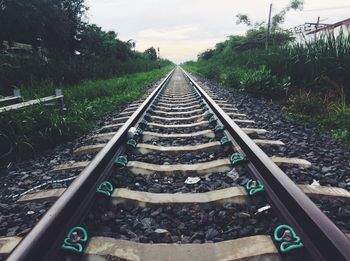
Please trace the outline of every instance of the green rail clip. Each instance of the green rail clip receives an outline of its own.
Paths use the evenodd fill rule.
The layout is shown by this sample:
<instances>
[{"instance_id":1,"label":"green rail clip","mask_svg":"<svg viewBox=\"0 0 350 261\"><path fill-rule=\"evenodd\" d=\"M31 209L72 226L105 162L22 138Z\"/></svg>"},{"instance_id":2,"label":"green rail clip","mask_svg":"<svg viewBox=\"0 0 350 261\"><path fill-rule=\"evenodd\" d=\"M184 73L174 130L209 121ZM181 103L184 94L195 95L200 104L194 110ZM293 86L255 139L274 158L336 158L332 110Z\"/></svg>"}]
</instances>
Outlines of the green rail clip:
<instances>
[{"instance_id":1,"label":"green rail clip","mask_svg":"<svg viewBox=\"0 0 350 261\"><path fill-rule=\"evenodd\" d=\"M239 165L238 164L243 162L245 160L243 155L239 153L234 153L230 155L230 161L232 165L233 166Z\"/></svg>"},{"instance_id":2,"label":"green rail clip","mask_svg":"<svg viewBox=\"0 0 350 261\"><path fill-rule=\"evenodd\" d=\"M119 156L115 162L116 165L120 167L125 167L127 165L128 161L127 157L125 156Z\"/></svg>"},{"instance_id":3,"label":"green rail clip","mask_svg":"<svg viewBox=\"0 0 350 261\"><path fill-rule=\"evenodd\" d=\"M224 131L224 127L223 126L218 124L218 126L217 124L214 128L214 133L218 133Z\"/></svg>"},{"instance_id":4,"label":"green rail clip","mask_svg":"<svg viewBox=\"0 0 350 261\"><path fill-rule=\"evenodd\" d=\"M299 248L301 248L304 246L300 238L293 229L293 228L288 225L284 224L282 224L277 227L274 231L274 237L275 241L279 243L279 250L283 253Z\"/></svg>"},{"instance_id":5,"label":"green rail clip","mask_svg":"<svg viewBox=\"0 0 350 261\"><path fill-rule=\"evenodd\" d=\"M112 195L114 189L112 183L108 181L104 181L100 183L96 191L98 193L105 195L109 197Z\"/></svg>"},{"instance_id":6,"label":"green rail clip","mask_svg":"<svg viewBox=\"0 0 350 261\"><path fill-rule=\"evenodd\" d=\"M148 125L148 121L146 119L142 119L139 124L141 128L142 128Z\"/></svg>"},{"instance_id":7,"label":"green rail clip","mask_svg":"<svg viewBox=\"0 0 350 261\"><path fill-rule=\"evenodd\" d=\"M143 128L142 130L139 126L136 130L135 136L136 134L136 136L144 134L143 133Z\"/></svg>"},{"instance_id":8,"label":"green rail clip","mask_svg":"<svg viewBox=\"0 0 350 261\"><path fill-rule=\"evenodd\" d=\"M146 113L150 114L154 113L154 109L153 108L149 108L151 109L148 109Z\"/></svg>"},{"instance_id":9,"label":"green rail clip","mask_svg":"<svg viewBox=\"0 0 350 261\"><path fill-rule=\"evenodd\" d=\"M145 113L144 118L146 121L150 121L151 119L151 114L147 113Z\"/></svg>"},{"instance_id":10,"label":"green rail clip","mask_svg":"<svg viewBox=\"0 0 350 261\"><path fill-rule=\"evenodd\" d=\"M86 230L82 227L73 227L69 232L62 245L61 244L61 248L70 251L74 253L82 253L84 249L86 243L88 239L88 234Z\"/></svg>"},{"instance_id":11,"label":"green rail clip","mask_svg":"<svg viewBox=\"0 0 350 261\"><path fill-rule=\"evenodd\" d=\"M138 144L136 140L132 139L130 139L127 141L127 145L132 148L136 148L137 144Z\"/></svg>"},{"instance_id":12,"label":"green rail clip","mask_svg":"<svg viewBox=\"0 0 350 261\"><path fill-rule=\"evenodd\" d=\"M231 144L231 142L227 136L223 136L220 140L220 144L223 145Z\"/></svg>"},{"instance_id":13,"label":"green rail clip","mask_svg":"<svg viewBox=\"0 0 350 261\"><path fill-rule=\"evenodd\" d=\"M209 121L209 124L213 124L217 123L217 120L214 115L213 116L212 115L208 121Z\"/></svg>"},{"instance_id":14,"label":"green rail clip","mask_svg":"<svg viewBox=\"0 0 350 261\"><path fill-rule=\"evenodd\" d=\"M259 182L261 181L257 180L249 179L245 186L245 187L249 195L253 196L254 195L259 192L264 191L264 185Z\"/></svg>"},{"instance_id":15,"label":"green rail clip","mask_svg":"<svg viewBox=\"0 0 350 261\"><path fill-rule=\"evenodd\" d=\"M208 121L213 115L214 114L210 112L206 112L204 116L205 116Z\"/></svg>"}]
</instances>

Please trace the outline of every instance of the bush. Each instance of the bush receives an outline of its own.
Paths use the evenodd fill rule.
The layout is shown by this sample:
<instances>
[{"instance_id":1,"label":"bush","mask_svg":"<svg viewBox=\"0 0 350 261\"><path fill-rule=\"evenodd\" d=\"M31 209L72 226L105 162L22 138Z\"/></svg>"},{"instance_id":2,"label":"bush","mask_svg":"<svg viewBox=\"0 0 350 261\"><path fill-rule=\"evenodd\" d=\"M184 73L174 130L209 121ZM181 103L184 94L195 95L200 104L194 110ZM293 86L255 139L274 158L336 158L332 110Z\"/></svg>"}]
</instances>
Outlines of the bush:
<instances>
[{"instance_id":1,"label":"bush","mask_svg":"<svg viewBox=\"0 0 350 261\"><path fill-rule=\"evenodd\" d=\"M242 89L255 96L267 98L272 99L279 99L283 97L287 87L289 83L289 78L285 78L280 81L276 76L272 75L270 70L265 67L267 66L262 66L256 70L250 70L244 74L243 74L240 82Z\"/></svg>"},{"instance_id":2,"label":"bush","mask_svg":"<svg viewBox=\"0 0 350 261\"><path fill-rule=\"evenodd\" d=\"M230 68L228 72L225 74L223 74L223 77L222 82L225 86L234 88L239 89L241 88L241 79L245 73L242 69L236 68Z\"/></svg>"},{"instance_id":3,"label":"bush","mask_svg":"<svg viewBox=\"0 0 350 261\"><path fill-rule=\"evenodd\" d=\"M307 115L323 115L325 112L325 107L322 101L319 97L315 96L308 95L304 93L300 93L302 94L292 95L288 100L288 107L290 111Z\"/></svg>"}]
</instances>

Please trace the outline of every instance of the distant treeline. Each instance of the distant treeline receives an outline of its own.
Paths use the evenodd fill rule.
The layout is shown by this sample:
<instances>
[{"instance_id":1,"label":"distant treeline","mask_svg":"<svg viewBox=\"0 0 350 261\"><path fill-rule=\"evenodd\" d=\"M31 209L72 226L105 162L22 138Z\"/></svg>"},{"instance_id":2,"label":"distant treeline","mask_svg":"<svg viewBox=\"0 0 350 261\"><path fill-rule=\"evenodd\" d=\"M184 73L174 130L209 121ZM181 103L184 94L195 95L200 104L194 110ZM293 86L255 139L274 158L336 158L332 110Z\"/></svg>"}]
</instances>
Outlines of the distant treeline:
<instances>
[{"instance_id":1,"label":"distant treeline","mask_svg":"<svg viewBox=\"0 0 350 261\"><path fill-rule=\"evenodd\" d=\"M0 52L0 96L10 93L13 87L23 85L32 85L39 81L53 80L55 84L69 84L76 83L84 79L108 78L132 72L147 71L158 67L157 54L155 48L151 47L143 53L132 51L130 42L123 42L117 38L117 33L113 31L106 32L96 25L87 23L84 18L88 9L84 0L0 0L0 48L5 49L5 41L10 45L16 42L32 45L31 55L14 54L5 50ZM169 61L162 61L161 65L169 64Z\"/></svg>"}]
</instances>

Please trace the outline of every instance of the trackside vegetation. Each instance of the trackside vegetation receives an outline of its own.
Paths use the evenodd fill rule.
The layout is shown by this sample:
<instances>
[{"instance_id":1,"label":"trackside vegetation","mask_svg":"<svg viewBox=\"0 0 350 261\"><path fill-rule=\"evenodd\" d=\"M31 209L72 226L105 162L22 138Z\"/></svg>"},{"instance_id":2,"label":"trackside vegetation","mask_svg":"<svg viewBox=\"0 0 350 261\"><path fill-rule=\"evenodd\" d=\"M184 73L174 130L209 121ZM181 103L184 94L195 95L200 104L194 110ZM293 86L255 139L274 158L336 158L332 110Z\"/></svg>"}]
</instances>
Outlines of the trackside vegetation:
<instances>
[{"instance_id":1,"label":"trackside vegetation","mask_svg":"<svg viewBox=\"0 0 350 261\"><path fill-rule=\"evenodd\" d=\"M135 100L142 95L147 87L164 76L171 70L172 65L168 65L159 70L158 69L148 72L136 73L105 80L87 80L73 86L68 85L63 87L64 100L67 110L62 112L56 108L49 108L43 105L32 106L22 110L0 113L0 160L4 162L15 159L32 157L39 150L50 148L59 143L79 136L89 131L95 126L96 122L122 105ZM24 91L24 95L32 96L34 93L42 95L46 93L53 93L55 85L49 82L37 87L37 92L28 92Z\"/></svg>"},{"instance_id":2,"label":"trackside vegetation","mask_svg":"<svg viewBox=\"0 0 350 261\"><path fill-rule=\"evenodd\" d=\"M118 33L114 31L105 31L100 27L94 24L90 24L87 19L88 6L86 0L2 0L0 4L0 97L11 95L14 88L20 89L24 100L29 100L52 95L57 87L63 89L64 99L67 111L62 113L57 109L39 105L0 114L0 161L5 162L10 160L29 157L39 150L49 148L60 142L76 137L90 130L97 121L107 114L115 110L121 105L136 99L143 93L145 87L163 76L172 67L171 62L157 57L157 52L154 47L150 47L143 52L135 51L135 44L134 40L123 41L118 38Z\"/></svg>"},{"instance_id":3,"label":"trackside vegetation","mask_svg":"<svg viewBox=\"0 0 350 261\"><path fill-rule=\"evenodd\" d=\"M288 109L284 117L305 122L314 125L327 132L335 139L350 145L350 80L349 76L350 66L350 33L345 27L338 33L328 32L314 40L298 42L287 32L280 30L272 32L269 42L269 48L265 49L266 31L264 27L249 29L245 36L232 36L224 42L217 44L215 48L206 51L198 55L198 60L185 63L184 67L189 70L198 73L227 87L239 89L257 97L276 102Z\"/></svg>"}]
</instances>

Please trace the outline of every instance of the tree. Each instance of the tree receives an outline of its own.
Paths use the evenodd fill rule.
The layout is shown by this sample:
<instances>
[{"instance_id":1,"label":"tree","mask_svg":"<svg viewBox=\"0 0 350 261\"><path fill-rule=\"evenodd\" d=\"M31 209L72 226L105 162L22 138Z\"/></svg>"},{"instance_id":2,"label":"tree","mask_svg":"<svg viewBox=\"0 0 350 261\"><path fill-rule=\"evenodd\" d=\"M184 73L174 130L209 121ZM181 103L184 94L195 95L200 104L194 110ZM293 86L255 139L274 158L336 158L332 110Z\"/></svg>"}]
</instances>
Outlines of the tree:
<instances>
[{"instance_id":1,"label":"tree","mask_svg":"<svg viewBox=\"0 0 350 261\"><path fill-rule=\"evenodd\" d=\"M108 57L112 57L118 60L126 61L131 55L130 45L117 39L117 33L113 31L104 32L101 28L94 24L90 25L89 24L85 24L80 35L79 34L80 39L79 49L82 55L89 56Z\"/></svg>"},{"instance_id":2,"label":"tree","mask_svg":"<svg viewBox=\"0 0 350 261\"><path fill-rule=\"evenodd\" d=\"M283 9L272 17L272 31L274 31L278 28L280 24L284 23L286 13L291 10L302 10L303 8L304 1L302 0L291 0L291 2ZM236 24L240 24L242 23L247 25L248 26L252 26L252 23L249 17L245 14L240 14L240 13L236 15L237 21L236 19ZM265 24L264 22L257 22L253 24L255 29L259 28Z\"/></svg>"},{"instance_id":3,"label":"tree","mask_svg":"<svg viewBox=\"0 0 350 261\"><path fill-rule=\"evenodd\" d=\"M16 41L31 44L36 48L40 42L42 46L47 48L51 54L57 56L73 54L77 44L77 37L82 25L82 19L87 9L83 0L0 0L0 41L6 40L10 41Z\"/></svg>"},{"instance_id":4,"label":"tree","mask_svg":"<svg viewBox=\"0 0 350 261\"><path fill-rule=\"evenodd\" d=\"M198 55L198 60L208 60L212 57L213 57L215 50L213 49L207 49L207 50L203 52Z\"/></svg>"},{"instance_id":5,"label":"tree","mask_svg":"<svg viewBox=\"0 0 350 261\"><path fill-rule=\"evenodd\" d=\"M248 25L246 26L251 26L251 21L247 15L245 14L240 14L240 13L236 15L237 20L236 23L236 24L240 24L242 23Z\"/></svg>"},{"instance_id":6,"label":"tree","mask_svg":"<svg viewBox=\"0 0 350 261\"><path fill-rule=\"evenodd\" d=\"M155 48L153 47L151 47L146 50L144 52L145 57L150 60L157 60L157 53Z\"/></svg>"},{"instance_id":7,"label":"tree","mask_svg":"<svg viewBox=\"0 0 350 261\"><path fill-rule=\"evenodd\" d=\"M278 28L280 24L284 23L286 13L291 10L302 10L303 8L303 0L292 0L288 5L277 14L275 14L272 18L272 29L273 31L277 29Z\"/></svg>"}]
</instances>

